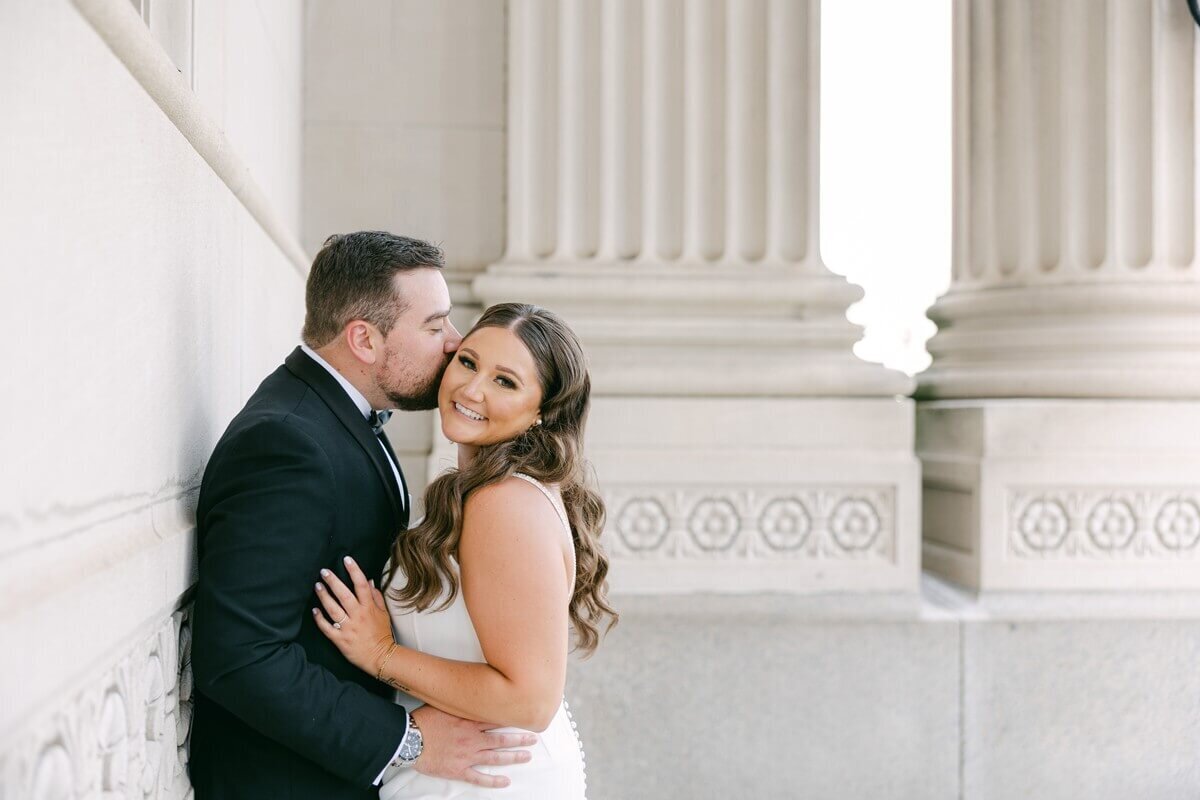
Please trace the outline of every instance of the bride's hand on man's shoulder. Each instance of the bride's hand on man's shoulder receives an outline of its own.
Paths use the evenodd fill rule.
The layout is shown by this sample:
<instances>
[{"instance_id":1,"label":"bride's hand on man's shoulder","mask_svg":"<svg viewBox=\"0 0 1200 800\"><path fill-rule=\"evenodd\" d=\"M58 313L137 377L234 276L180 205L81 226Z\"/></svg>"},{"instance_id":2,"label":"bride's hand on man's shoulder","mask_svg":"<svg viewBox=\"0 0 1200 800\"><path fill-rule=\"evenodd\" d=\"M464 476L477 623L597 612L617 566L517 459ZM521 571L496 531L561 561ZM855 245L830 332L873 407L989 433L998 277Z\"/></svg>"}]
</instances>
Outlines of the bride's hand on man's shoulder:
<instances>
[{"instance_id":1,"label":"bride's hand on man's shoulder","mask_svg":"<svg viewBox=\"0 0 1200 800\"><path fill-rule=\"evenodd\" d=\"M347 587L330 569L322 569L315 590L322 609L312 608L317 626L325 636L331 640L348 661L369 674L377 674L380 662L394 643L390 619L382 593L365 575L353 559L347 555L344 562L353 587Z\"/></svg>"}]
</instances>

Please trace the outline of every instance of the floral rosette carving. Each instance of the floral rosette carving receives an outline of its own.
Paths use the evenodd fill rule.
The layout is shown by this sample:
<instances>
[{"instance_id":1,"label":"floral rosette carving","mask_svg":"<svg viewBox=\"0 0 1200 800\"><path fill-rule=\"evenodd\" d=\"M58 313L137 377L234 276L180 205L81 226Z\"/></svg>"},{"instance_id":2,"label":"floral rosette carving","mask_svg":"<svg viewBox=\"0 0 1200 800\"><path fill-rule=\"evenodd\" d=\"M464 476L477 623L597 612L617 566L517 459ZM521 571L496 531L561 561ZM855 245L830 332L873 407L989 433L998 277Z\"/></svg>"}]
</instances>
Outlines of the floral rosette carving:
<instances>
[{"instance_id":1,"label":"floral rosette carving","mask_svg":"<svg viewBox=\"0 0 1200 800\"><path fill-rule=\"evenodd\" d=\"M163 621L155 631L137 643L119 661L98 675L95 683L63 702L62 706L32 726L23 745L0 762L0 794L36 800L75 800L79 798L186 798L192 793L185 770L191 692L190 639L185 610Z\"/></svg>"},{"instance_id":2,"label":"floral rosette carving","mask_svg":"<svg viewBox=\"0 0 1200 800\"><path fill-rule=\"evenodd\" d=\"M32 779L32 790L29 796L35 800L65 800L74 797L74 771L71 758L66 746L61 742L55 742L49 746L39 755L35 772Z\"/></svg>"},{"instance_id":3,"label":"floral rosette carving","mask_svg":"<svg viewBox=\"0 0 1200 800\"><path fill-rule=\"evenodd\" d=\"M621 509L616 522L617 531L623 542L631 551L646 552L655 550L661 546L666 537L670 527L669 517L660 503L652 498L639 497L629 500Z\"/></svg>"},{"instance_id":4,"label":"floral rosette carving","mask_svg":"<svg viewBox=\"0 0 1200 800\"><path fill-rule=\"evenodd\" d=\"M1195 547L1200 537L1200 507L1192 500L1175 498L1165 503L1159 511L1155 519L1155 532L1163 546L1173 551L1189 550Z\"/></svg>"},{"instance_id":5,"label":"floral rosette carving","mask_svg":"<svg viewBox=\"0 0 1200 800\"><path fill-rule=\"evenodd\" d=\"M1122 549L1129 545L1137 531L1138 525L1135 513L1127 502L1117 499L1104 499L1092 509L1087 521L1087 532L1094 545L1102 550L1109 551Z\"/></svg>"},{"instance_id":6,"label":"floral rosette carving","mask_svg":"<svg viewBox=\"0 0 1200 800\"><path fill-rule=\"evenodd\" d=\"M794 498L781 498L772 501L764 508L759 518L759 528L768 546L777 551L793 551L801 548L810 534L812 527L812 519L802 503Z\"/></svg>"},{"instance_id":7,"label":"floral rosette carving","mask_svg":"<svg viewBox=\"0 0 1200 800\"><path fill-rule=\"evenodd\" d=\"M1041 552L1057 550L1064 542L1070 527L1069 517L1062 504L1055 500L1042 498L1032 501L1025 508L1019 519L1018 528L1023 540L1031 549Z\"/></svg>"},{"instance_id":8,"label":"floral rosette carving","mask_svg":"<svg viewBox=\"0 0 1200 800\"><path fill-rule=\"evenodd\" d=\"M872 546L882 527L878 512L870 502L862 498L852 497L841 500L835 507L830 517L829 526L833 539L843 550L852 552L867 550Z\"/></svg>"},{"instance_id":9,"label":"floral rosette carving","mask_svg":"<svg viewBox=\"0 0 1200 800\"><path fill-rule=\"evenodd\" d=\"M740 517L731 502L721 499L706 499L697 504L689 518L688 529L693 540L700 549L709 552L728 550L732 546L741 527Z\"/></svg>"}]
</instances>

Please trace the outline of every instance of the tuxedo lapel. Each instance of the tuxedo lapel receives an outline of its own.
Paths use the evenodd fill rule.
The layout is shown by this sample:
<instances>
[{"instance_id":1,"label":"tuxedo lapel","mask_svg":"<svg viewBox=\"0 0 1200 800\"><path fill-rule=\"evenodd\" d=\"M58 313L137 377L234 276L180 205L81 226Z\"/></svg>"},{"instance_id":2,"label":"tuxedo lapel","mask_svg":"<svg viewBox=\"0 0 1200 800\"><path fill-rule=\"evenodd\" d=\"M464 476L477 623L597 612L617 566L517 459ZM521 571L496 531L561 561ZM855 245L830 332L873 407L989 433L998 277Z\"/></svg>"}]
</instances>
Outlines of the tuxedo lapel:
<instances>
[{"instance_id":1,"label":"tuxedo lapel","mask_svg":"<svg viewBox=\"0 0 1200 800\"><path fill-rule=\"evenodd\" d=\"M398 527L404 527L406 518L405 505L400 499L404 487L397 485L396 478L378 439L367 421L346 392L328 372L297 347L285 360L286 368L310 386L329 408L345 429L362 448L374 466L377 474L385 487Z\"/></svg>"},{"instance_id":2,"label":"tuxedo lapel","mask_svg":"<svg viewBox=\"0 0 1200 800\"><path fill-rule=\"evenodd\" d=\"M405 477L395 453L385 433L381 432L378 437L386 449L388 454L396 466L396 472L400 477L400 495L402 519L402 527L407 528L409 523L411 512L409 491Z\"/></svg>"}]
</instances>

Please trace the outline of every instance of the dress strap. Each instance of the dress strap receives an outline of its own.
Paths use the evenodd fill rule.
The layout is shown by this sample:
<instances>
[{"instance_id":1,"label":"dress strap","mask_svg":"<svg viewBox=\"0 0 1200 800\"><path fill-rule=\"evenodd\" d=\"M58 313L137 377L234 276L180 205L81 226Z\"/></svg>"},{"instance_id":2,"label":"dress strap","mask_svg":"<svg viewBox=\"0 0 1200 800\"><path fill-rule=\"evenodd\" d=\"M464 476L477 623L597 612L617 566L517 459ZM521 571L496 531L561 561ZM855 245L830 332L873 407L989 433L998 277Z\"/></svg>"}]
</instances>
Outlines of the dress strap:
<instances>
[{"instance_id":1,"label":"dress strap","mask_svg":"<svg viewBox=\"0 0 1200 800\"><path fill-rule=\"evenodd\" d=\"M540 481L526 474L519 472L514 472L513 476L522 479L538 488L549 501L555 510L572 545L572 551L574 550L573 545L573 539L570 524L564 510L560 507L560 503L556 500L552 492Z\"/></svg>"},{"instance_id":2,"label":"dress strap","mask_svg":"<svg viewBox=\"0 0 1200 800\"><path fill-rule=\"evenodd\" d=\"M577 557L572 529L564 508L560 506L560 502L556 500L554 494L540 481L526 474L514 471L513 475L537 487L551 504L559 518L565 532L571 555L571 567L570 590L573 596L575 584L575 576L578 568Z\"/></svg>"}]
</instances>

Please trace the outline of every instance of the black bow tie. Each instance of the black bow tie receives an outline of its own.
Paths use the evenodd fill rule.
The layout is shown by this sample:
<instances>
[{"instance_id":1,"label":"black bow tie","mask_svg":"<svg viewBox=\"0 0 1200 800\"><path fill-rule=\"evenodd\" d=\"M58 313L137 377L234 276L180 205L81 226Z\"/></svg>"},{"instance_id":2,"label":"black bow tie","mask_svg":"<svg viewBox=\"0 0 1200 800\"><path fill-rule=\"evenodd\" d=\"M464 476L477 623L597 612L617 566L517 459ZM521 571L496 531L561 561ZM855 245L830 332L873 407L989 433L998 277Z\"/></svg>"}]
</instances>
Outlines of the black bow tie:
<instances>
[{"instance_id":1,"label":"black bow tie","mask_svg":"<svg viewBox=\"0 0 1200 800\"><path fill-rule=\"evenodd\" d=\"M378 436L381 432L393 413L393 411L389 410L378 411L372 410L368 420L375 435Z\"/></svg>"}]
</instances>

